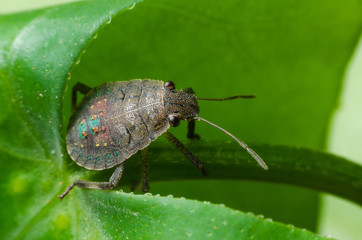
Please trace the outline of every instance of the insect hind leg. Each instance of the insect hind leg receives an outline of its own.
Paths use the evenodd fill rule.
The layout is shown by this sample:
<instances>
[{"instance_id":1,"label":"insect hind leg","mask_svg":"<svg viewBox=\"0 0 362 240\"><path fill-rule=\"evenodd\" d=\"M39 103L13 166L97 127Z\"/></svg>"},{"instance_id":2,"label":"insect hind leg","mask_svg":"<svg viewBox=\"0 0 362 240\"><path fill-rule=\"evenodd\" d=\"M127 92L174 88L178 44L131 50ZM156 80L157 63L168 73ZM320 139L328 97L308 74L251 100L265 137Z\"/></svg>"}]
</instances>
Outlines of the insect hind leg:
<instances>
[{"instance_id":1,"label":"insect hind leg","mask_svg":"<svg viewBox=\"0 0 362 240\"><path fill-rule=\"evenodd\" d=\"M72 111L74 110L77 104L77 93L79 92L85 95L86 94L92 89L92 88L82 83L79 82L73 87L72 92Z\"/></svg>"},{"instance_id":2,"label":"insect hind leg","mask_svg":"<svg viewBox=\"0 0 362 240\"><path fill-rule=\"evenodd\" d=\"M121 179L124 168L124 164L120 164L115 170L109 180L109 182L93 182L82 180L77 180L74 182L60 195L57 197L61 200L76 186L81 188L90 189L106 190L110 190L116 187Z\"/></svg>"},{"instance_id":3,"label":"insect hind leg","mask_svg":"<svg viewBox=\"0 0 362 240\"><path fill-rule=\"evenodd\" d=\"M142 192L149 192L150 187L149 186L149 165L148 156L148 152L147 148L141 150L142 158L142 189L141 187Z\"/></svg>"}]
</instances>

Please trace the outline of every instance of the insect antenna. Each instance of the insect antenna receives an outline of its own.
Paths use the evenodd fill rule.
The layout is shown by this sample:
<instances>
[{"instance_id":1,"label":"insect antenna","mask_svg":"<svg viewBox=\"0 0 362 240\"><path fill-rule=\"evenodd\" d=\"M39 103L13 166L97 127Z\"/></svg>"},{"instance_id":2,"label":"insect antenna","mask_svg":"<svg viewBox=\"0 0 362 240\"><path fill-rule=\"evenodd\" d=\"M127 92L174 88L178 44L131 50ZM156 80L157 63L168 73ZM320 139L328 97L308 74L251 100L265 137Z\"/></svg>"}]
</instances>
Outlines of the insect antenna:
<instances>
[{"instance_id":1,"label":"insect antenna","mask_svg":"<svg viewBox=\"0 0 362 240\"><path fill-rule=\"evenodd\" d=\"M268 170L268 168L266 164L257 153L247 146L247 144L237 138L229 132L222 128L212 123L207 120L200 117L195 117L192 119L205 122L214 127L222 131L231 137L243 147L258 163L258 164L266 170Z\"/></svg>"},{"instance_id":2,"label":"insect antenna","mask_svg":"<svg viewBox=\"0 0 362 240\"><path fill-rule=\"evenodd\" d=\"M235 95L237 96L233 96L224 98L205 98L197 97L198 100L203 100L218 101L231 100L239 98L254 98L257 96L253 95Z\"/></svg>"}]
</instances>

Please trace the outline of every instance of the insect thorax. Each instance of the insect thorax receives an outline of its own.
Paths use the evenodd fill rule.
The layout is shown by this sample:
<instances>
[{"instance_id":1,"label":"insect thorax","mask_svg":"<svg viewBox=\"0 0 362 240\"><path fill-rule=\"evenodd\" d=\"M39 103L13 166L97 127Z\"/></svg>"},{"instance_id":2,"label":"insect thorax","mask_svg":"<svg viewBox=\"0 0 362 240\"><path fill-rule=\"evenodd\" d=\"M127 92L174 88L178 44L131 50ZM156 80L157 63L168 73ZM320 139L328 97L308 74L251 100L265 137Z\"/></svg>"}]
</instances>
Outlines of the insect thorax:
<instances>
[{"instance_id":1,"label":"insect thorax","mask_svg":"<svg viewBox=\"0 0 362 240\"><path fill-rule=\"evenodd\" d=\"M164 101L165 109L167 115L176 115L182 119L185 120L189 120L199 115L199 108L197 99L195 95L191 94L182 91L171 90L165 89L164 97Z\"/></svg>"}]
</instances>

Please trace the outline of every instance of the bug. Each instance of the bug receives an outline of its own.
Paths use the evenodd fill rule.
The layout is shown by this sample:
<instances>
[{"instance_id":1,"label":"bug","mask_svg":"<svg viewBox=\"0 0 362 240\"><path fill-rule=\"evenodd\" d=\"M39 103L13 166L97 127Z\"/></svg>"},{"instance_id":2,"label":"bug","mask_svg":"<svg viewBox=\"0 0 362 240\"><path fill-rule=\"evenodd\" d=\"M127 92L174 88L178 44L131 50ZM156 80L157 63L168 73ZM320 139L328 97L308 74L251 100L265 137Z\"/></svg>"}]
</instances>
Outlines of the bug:
<instances>
[{"instance_id":1,"label":"bug","mask_svg":"<svg viewBox=\"0 0 362 240\"><path fill-rule=\"evenodd\" d=\"M170 126L177 127L182 119L188 122L188 130L187 137L193 139L200 138L194 133L196 120L205 122L229 135L236 141L267 171L268 168L264 161L250 148L246 144L224 129L200 117L199 112L198 100L211 100L220 101L241 98L251 98L255 96L241 95L224 98L204 98L196 97L193 90L189 88L179 91L175 90L175 84L170 81L166 82L146 79L137 79L129 81L107 82L93 89L81 83L76 84L72 92L72 104L73 114L69 122L67 140L67 150L71 158L79 165L87 169L96 170L102 170L116 167L108 182L93 182L82 180L76 180L58 197L62 199L76 186L82 188L108 190L115 188L120 180L124 169L124 162L134 154L140 150L142 151L142 191L149 191L148 163L147 146L162 134L199 169L206 175L206 171L203 162L192 153L172 134L168 130ZM77 100L77 91L86 95L77 107Z\"/></svg>"}]
</instances>

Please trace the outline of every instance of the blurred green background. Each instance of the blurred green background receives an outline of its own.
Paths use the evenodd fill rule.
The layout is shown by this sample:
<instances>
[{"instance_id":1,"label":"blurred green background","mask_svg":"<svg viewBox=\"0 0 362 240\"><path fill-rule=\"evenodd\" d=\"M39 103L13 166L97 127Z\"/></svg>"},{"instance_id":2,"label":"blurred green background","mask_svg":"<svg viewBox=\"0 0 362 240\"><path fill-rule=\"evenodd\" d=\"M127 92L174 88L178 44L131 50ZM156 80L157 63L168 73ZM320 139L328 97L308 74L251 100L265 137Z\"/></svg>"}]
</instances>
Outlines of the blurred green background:
<instances>
[{"instance_id":1,"label":"blurred green background","mask_svg":"<svg viewBox=\"0 0 362 240\"><path fill-rule=\"evenodd\" d=\"M328 151L348 158L357 162L362 163L362 149L360 146L362 142L362 113L360 105L362 102L362 44L359 44L346 70L345 77L342 89L339 108L335 110L335 115L329 127L329 134L328 143L326 147ZM195 182L184 183L172 182L167 184L163 183L152 183L152 192L164 195L172 193L177 196L174 190L183 187L183 197L188 197L192 198L199 195L200 188L211 189L221 189L225 188L225 192L215 191L210 191L208 195L203 195L204 199L198 198L198 199L221 203L219 199L223 199L222 203L233 208L252 211L257 214L261 212L268 213L268 201L272 201L271 199L265 200L265 205L257 209L253 209L252 202L254 198L258 198L258 192L253 190L258 188L259 183L223 181L209 181L195 184ZM323 195L320 206L321 210L319 220L319 233L342 239L358 239L361 235L362 209L354 204L331 196L327 196ZM10 2L1 0L0 3L0 13L7 13L38 8L60 3L71 2L69 1L35 1L15 0ZM201 103L202 110L212 118L212 114L209 113L217 103ZM203 132L211 132L217 131L206 126L197 126ZM205 97L213 97L217 94L223 96L229 93L206 93L201 91L203 96L209 94ZM175 131L178 136L184 136L185 128ZM235 202L234 193L243 199L243 203ZM274 185L269 185L268 190L272 196L273 194ZM288 186L277 186L284 188L287 193L289 188L295 188ZM213 138L213 133L208 136L202 136L206 138ZM248 103L242 103L243 107L248 107ZM226 114L232 118L232 113L224 113ZM299 199L302 206L304 199ZM200 92L199 86L195 91ZM230 194L230 198L224 197ZM225 203L225 199L231 199ZM251 201L249 207L247 201ZM233 90L232 94L238 93ZM241 103L230 103L237 105ZM284 217L288 220L288 215ZM286 194L285 198L289 198Z\"/></svg>"}]
</instances>

